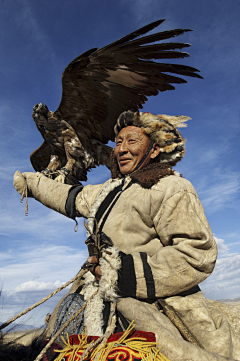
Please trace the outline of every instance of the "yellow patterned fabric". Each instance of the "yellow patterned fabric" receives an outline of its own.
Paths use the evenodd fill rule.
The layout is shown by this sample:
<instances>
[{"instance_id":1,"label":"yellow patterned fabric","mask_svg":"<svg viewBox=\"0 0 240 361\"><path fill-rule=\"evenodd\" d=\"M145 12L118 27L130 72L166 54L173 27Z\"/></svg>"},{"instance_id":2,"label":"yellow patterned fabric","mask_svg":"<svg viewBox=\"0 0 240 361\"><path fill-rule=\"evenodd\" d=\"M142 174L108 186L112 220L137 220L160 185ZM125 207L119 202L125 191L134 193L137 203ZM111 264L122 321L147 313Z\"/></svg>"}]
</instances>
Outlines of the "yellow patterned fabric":
<instances>
[{"instance_id":1,"label":"yellow patterned fabric","mask_svg":"<svg viewBox=\"0 0 240 361\"><path fill-rule=\"evenodd\" d=\"M106 343L103 341L91 349L89 351L84 358L93 361L135 361L139 360L150 361L169 361L160 351L156 344L155 337L153 333L138 331L133 330L133 324L131 323L128 329L124 333L120 332L111 336ZM60 353L55 361L80 361L82 355L88 347L97 341L98 337L88 336L85 334L80 335L74 335L63 341L66 347L62 350L55 350Z\"/></svg>"}]
</instances>

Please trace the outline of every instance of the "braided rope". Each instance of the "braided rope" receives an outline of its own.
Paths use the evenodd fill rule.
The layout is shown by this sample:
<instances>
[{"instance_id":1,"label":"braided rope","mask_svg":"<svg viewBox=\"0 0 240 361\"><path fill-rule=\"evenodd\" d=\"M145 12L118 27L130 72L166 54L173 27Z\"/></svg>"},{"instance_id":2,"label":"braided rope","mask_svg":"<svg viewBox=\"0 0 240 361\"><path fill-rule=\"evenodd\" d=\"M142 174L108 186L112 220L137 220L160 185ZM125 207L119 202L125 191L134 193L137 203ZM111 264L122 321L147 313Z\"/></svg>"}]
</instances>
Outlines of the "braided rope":
<instances>
[{"instance_id":1,"label":"braided rope","mask_svg":"<svg viewBox=\"0 0 240 361\"><path fill-rule=\"evenodd\" d=\"M78 361L83 361L88 354L90 350L95 349L100 343L105 344L108 339L113 333L116 326L116 313L115 315L116 307L116 302L112 302L111 305L109 318L107 327L104 335L98 338L95 342L90 344L85 350L81 356L80 360ZM99 354L98 352L94 358L94 361L98 358Z\"/></svg>"},{"instance_id":2,"label":"braided rope","mask_svg":"<svg viewBox=\"0 0 240 361\"><path fill-rule=\"evenodd\" d=\"M41 352L34 361L39 361L41 360L43 356L46 352L51 346L57 338L72 321L85 309L89 300L90 300L97 294L98 290L97 290L83 306L73 316L62 326L59 330L51 339L43 349Z\"/></svg>"},{"instance_id":3,"label":"braided rope","mask_svg":"<svg viewBox=\"0 0 240 361\"><path fill-rule=\"evenodd\" d=\"M6 322L0 326L0 330L1 330L6 327L17 319L35 308L41 304L45 302L63 289L65 288L73 282L78 278L83 276L88 270L89 269L81 269L77 275L69 281L63 285L58 288L50 294L44 298L28 308L10 319L10 320Z\"/></svg>"}]
</instances>

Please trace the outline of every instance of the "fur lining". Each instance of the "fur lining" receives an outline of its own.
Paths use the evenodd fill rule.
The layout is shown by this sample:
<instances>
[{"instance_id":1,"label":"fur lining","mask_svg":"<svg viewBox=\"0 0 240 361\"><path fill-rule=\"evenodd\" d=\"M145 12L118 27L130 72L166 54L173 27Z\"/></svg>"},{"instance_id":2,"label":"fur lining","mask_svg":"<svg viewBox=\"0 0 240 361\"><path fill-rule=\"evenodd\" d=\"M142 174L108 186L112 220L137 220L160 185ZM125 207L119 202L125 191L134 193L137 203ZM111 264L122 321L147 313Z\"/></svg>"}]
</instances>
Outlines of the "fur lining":
<instances>
[{"instance_id":1,"label":"fur lining","mask_svg":"<svg viewBox=\"0 0 240 361\"><path fill-rule=\"evenodd\" d=\"M117 297L116 289L118 278L118 271L121 267L121 261L119 256L119 252L117 247L114 246L107 249L112 254L107 254L105 251L99 261L101 267L102 275L100 282L98 283L95 277L89 271L87 274L85 280L85 289L84 298L86 302L98 289L99 291L92 300L91 299L86 307L84 317L88 335L102 336L103 332L102 328L103 324L102 314L104 306L103 301L116 301ZM123 180L121 179L110 179L105 185L100 193L96 198L90 209L88 221L88 230L89 228L88 236L93 232L95 217L100 206L109 193L121 184Z\"/></svg>"},{"instance_id":2,"label":"fur lining","mask_svg":"<svg viewBox=\"0 0 240 361\"><path fill-rule=\"evenodd\" d=\"M175 173L174 172L171 167L166 163L152 163L131 174L130 176L134 181L139 183L145 188L150 188L155 184L162 178L169 175L173 175Z\"/></svg>"},{"instance_id":3,"label":"fur lining","mask_svg":"<svg viewBox=\"0 0 240 361\"><path fill-rule=\"evenodd\" d=\"M105 185L100 193L95 199L90 209L88 220L88 227L91 233L93 233L95 218L95 216L101 204L110 192L120 185L122 183L122 179L110 179ZM87 233L87 237L89 237L91 235L88 231Z\"/></svg>"},{"instance_id":4,"label":"fur lining","mask_svg":"<svg viewBox=\"0 0 240 361\"><path fill-rule=\"evenodd\" d=\"M85 286L86 284L84 295L84 300L88 302L84 314L84 324L87 329L87 335L102 336L103 334L102 328L103 324L102 314L104 306L103 301L100 297L98 292L89 302L90 297L96 292L99 286L96 280L95 275L94 277L90 271L86 274L85 281Z\"/></svg>"},{"instance_id":5,"label":"fur lining","mask_svg":"<svg viewBox=\"0 0 240 361\"><path fill-rule=\"evenodd\" d=\"M140 184L145 188L150 188L155 184L162 178L166 176L171 175L181 176L178 172L174 171L171 166L167 163L162 163L154 162L132 173L130 176L134 181L139 183ZM111 174L112 178L117 178L121 176L119 168L116 159L113 154L111 158Z\"/></svg>"},{"instance_id":6,"label":"fur lining","mask_svg":"<svg viewBox=\"0 0 240 361\"><path fill-rule=\"evenodd\" d=\"M102 275L101 279L99 283L99 291L100 297L104 299L105 301L109 301L116 302L117 298L119 297L116 292L117 292L118 272L121 267L121 260L119 255L119 251L118 247L114 246L106 249L113 254L110 255L103 251L103 255L101 259L100 257L99 263L101 267Z\"/></svg>"},{"instance_id":7,"label":"fur lining","mask_svg":"<svg viewBox=\"0 0 240 361\"><path fill-rule=\"evenodd\" d=\"M85 283L86 285L84 297L85 301L88 301L90 298L96 291L98 289L99 291L92 300L89 301L85 309L84 318L85 327L87 327L87 335L102 336L103 334L103 323L102 314L104 306L103 301L110 301L115 302L119 296L117 295L117 291L118 271L121 267L121 261L118 248L115 246L107 248L107 251L112 253L110 255L103 251L103 255L101 259L100 257L99 263L101 267L102 275L100 282L98 283L92 273L88 272L85 279Z\"/></svg>"}]
</instances>

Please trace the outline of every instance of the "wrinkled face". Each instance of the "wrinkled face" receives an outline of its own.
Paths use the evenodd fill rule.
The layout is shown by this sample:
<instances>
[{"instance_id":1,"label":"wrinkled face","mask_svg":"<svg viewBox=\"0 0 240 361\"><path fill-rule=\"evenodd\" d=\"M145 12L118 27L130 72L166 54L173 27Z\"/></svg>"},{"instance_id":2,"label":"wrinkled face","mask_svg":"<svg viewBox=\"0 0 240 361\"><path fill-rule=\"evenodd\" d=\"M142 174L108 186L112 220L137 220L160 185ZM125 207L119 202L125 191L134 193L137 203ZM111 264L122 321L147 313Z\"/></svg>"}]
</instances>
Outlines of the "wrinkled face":
<instances>
[{"instance_id":1,"label":"wrinkled face","mask_svg":"<svg viewBox=\"0 0 240 361\"><path fill-rule=\"evenodd\" d=\"M125 175L131 173L136 167L146 153L151 142L149 136L145 135L142 129L134 126L129 126L122 129L119 133L116 140L116 146L114 151L121 173ZM151 158L152 151L150 151L149 155L146 159L142 166L146 166L150 162Z\"/></svg>"}]
</instances>

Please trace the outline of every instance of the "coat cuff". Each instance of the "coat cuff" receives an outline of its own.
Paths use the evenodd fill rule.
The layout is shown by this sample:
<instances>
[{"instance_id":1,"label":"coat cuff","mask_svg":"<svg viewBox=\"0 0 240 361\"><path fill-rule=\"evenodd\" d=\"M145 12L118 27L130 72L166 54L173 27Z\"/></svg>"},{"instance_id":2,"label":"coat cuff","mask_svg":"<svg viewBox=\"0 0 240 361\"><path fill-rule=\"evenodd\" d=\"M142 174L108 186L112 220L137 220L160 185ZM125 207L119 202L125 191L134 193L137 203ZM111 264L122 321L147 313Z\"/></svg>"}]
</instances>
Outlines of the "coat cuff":
<instances>
[{"instance_id":1,"label":"coat cuff","mask_svg":"<svg viewBox=\"0 0 240 361\"><path fill-rule=\"evenodd\" d=\"M73 186L69 191L67 200L65 205L65 209L66 215L70 218L75 219L76 215L76 211L75 202L77 195L82 191L83 187L83 185L79 185L77 186Z\"/></svg>"},{"instance_id":2,"label":"coat cuff","mask_svg":"<svg viewBox=\"0 0 240 361\"><path fill-rule=\"evenodd\" d=\"M133 258L131 254L126 255L125 253L121 252L119 253L121 260L121 268L118 272L118 286L117 284L119 296L122 297L131 297L136 298L136 276L134 266Z\"/></svg>"},{"instance_id":3,"label":"coat cuff","mask_svg":"<svg viewBox=\"0 0 240 361\"><path fill-rule=\"evenodd\" d=\"M118 284L118 288L120 297L128 297L139 298L139 294L138 290L139 286L144 292L141 292L141 298L148 299L156 299L155 290L155 285L153 277L151 268L147 260L147 253L143 252L138 253L138 258L137 256L138 263L141 263L141 268L139 264L135 264L136 260L136 253L134 258L131 254L126 255L122 252L120 252L121 263L122 265L119 271ZM142 275L139 274L138 269L140 267L142 271ZM138 282L144 283L144 287L141 287ZM141 275L141 279L137 278Z\"/></svg>"}]
</instances>

